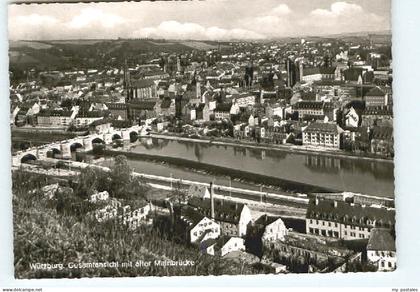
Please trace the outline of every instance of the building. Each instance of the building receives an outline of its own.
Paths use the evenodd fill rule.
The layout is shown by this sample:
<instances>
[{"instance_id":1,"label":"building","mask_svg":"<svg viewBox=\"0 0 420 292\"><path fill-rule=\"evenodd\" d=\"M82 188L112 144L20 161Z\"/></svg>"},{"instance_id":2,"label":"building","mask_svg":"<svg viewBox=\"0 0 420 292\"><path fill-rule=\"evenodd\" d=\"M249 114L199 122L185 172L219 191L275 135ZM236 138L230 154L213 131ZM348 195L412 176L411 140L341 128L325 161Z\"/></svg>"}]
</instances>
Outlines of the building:
<instances>
[{"instance_id":1,"label":"building","mask_svg":"<svg viewBox=\"0 0 420 292\"><path fill-rule=\"evenodd\" d=\"M393 157L394 153L394 149L393 128L391 127L374 127L371 131L371 152L375 154L387 157Z\"/></svg>"},{"instance_id":2,"label":"building","mask_svg":"<svg viewBox=\"0 0 420 292\"><path fill-rule=\"evenodd\" d=\"M213 217L216 222L220 224L221 230L221 234L231 236L236 236L241 237L246 235L248 225L252 219L250 209L244 204L222 199L214 199L214 216L212 216L211 203L211 199L203 199L192 197L188 202L189 205L197 209L209 218Z\"/></svg>"},{"instance_id":3,"label":"building","mask_svg":"<svg viewBox=\"0 0 420 292\"><path fill-rule=\"evenodd\" d=\"M336 67L322 67L318 68L304 68L301 72L301 81L303 81L307 83L311 83L316 81L327 80L335 80L336 74Z\"/></svg>"},{"instance_id":4,"label":"building","mask_svg":"<svg viewBox=\"0 0 420 292\"><path fill-rule=\"evenodd\" d=\"M297 65L296 67L295 61L291 58L290 57L285 60L285 64L287 75L287 87L292 88L299 80L298 81L299 75L299 69Z\"/></svg>"},{"instance_id":5,"label":"building","mask_svg":"<svg viewBox=\"0 0 420 292\"><path fill-rule=\"evenodd\" d=\"M182 234L185 234L187 241L191 243L199 243L206 240L211 239L215 239L219 237L221 233L221 229L220 225L213 220L209 218L204 215L198 210L189 206L183 206L180 210L176 215L176 225L178 230L183 230Z\"/></svg>"},{"instance_id":6,"label":"building","mask_svg":"<svg viewBox=\"0 0 420 292\"><path fill-rule=\"evenodd\" d=\"M238 106L242 108L255 105L256 101L256 97L254 95L246 94L242 94L235 98L235 103L239 105Z\"/></svg>"},{"instance_id":7,"label":"building","mask_svg":"<svg viewBox=\"0 0 420 292\"><path fill-rule=\"evenodd\" d=\"M328 237L337 238L348 240L353 239L365 239L369 238L373 228L386 228L394 230L395 226L395 209L381 208L350 203L343 201L315 198L310 200L307 211L306 218L306 233Z\"/></svg>"},{"instance_id":8,"label":"building","mask_svg":"<svg viewBox=\"0 0 420 292\"><path fill-rule=\"evenodd\" d=\"M37 116L37 120L38 126L43 127L67 127L71 125L74 120L74 119L77 114L77 110L73 111L63 110L41 110Z\"/></svg>"},{"instance_id":9,"label":"building","mask_svg":"<svg viewBox=\"0 0 420 292\"><path fill-rule=\"evenodd\" d=\"M393 115L392 108L389 106L385 107L371 107L367 108L362 112L361 117L361 125L366 127L381 126L391 126L392 128L393 120Z\"/></svg>"},{"instance_id":10,"label":"building","mask_svg":"<svg viewBox=\"0 0 420 292\"><path fill-rule=\"evenodd\" d=\"M378 87L374 87L365 94L364 98L366 105L366 107L383 107L388 105L388 94L383 91Z\"/></svg>"},{"instance_id":11,"label":"building","mask_svg":"<svg viewBox=\"0 0 420 292\"><path fill-rule=\"evenodd\" d=\"M303 145L319 146L323 147L339 149L341 144L341 135L344 131L339 126L333 123L329 123L313 122L302 131L303 137Z\"/></svg>"},{"instance_id":12,"label":"building","mask_svg":"<svg viewBox=\"0 0 420 292\"><path fill-rule=\"evenodd\" d=\"M82 112L78 111L80 112L76 115L74 122L74 125L77 127L86 127L90 125L92 123L103 119L103 113L98 111L94 111Z\"/></svg>"},{"instance_id":13,"label":"building","mask_svg":"<svg viewBox=\"0 0 420 292\"><path fill-rule=\"evenodd\" d=\"M288 231L282 219L278 217L264 215L255 220L254 224L257 228L261 229L261 240L264 242L283 241L288 232Z\"/></svg>"},{"instance_id":14,"label":"building","mask_svg":"<svg viewBox=\"0 0 420 292\"><path fill-rule=\"evenodd\" d=\"M158 97L157 91L157 87L154 81L150 79L138 79L140 80L131 81L127 89L127 100L129 101L133 99L139 99L143 100L148 99L157 99Z\"/></svg>"},{"instance_id":15,"label":"building","mask_svg":"<svg viewBox=\"0 0 420 292\"><path fill-rule=\"evenodd\" d=\"M160 111L159 112L159 107L157 102L152 100L132 100L127 104L128 108L128 115L129 119L134 120L145 120L157 117Z\"/></svg>"},{"instance_id":16,"label":"building","mask_svg":"<svg viewBox=\"0 0 420 292\"><path fill-rule=\"evenodd\" d=\"M294 105L294 110L298 112L298 115L300 119L304 119L306 117L314 118L323 119L325 114L324 107L324 102L314 101L300 101Z\"/></svg>"},{"instance_id":17,"label":"building","mask_svg":"<svg viewBox=\"0 0 420 292\"><path fill-rule=\"evenodd\" d=\"M345 115L345 125L348 127L354 127L352 128L358 127L360 118L359 115L356 110L355 110L352 106Z\"/></svg>"},{"instance_id":18,"label":"building","mask_svg":"<svg viewBox=\"0 0 420 292\"><path fill-rule=\"evenodd\" d=\"M215 120L217 120L230 119L230 115L232 104L230 103L219 103L214 110L214 114Z\"/></svg>"},{"instance_id":19,"label":"building","mask_svg":"<svg viewBox=\"0 0 420 292\"><path fill-rule=\"evenodd\" d=\"M118 119L127 120L128 114L128 107L126 103L106 103L107 108L110 113L110 116L116 119Z\"/></svg>"},{"instance_id":20,"label":"building","mask_svg":"<svg viewBox=\"0 0 420 292\"><path fill-rule=\"evenodd\" d=\"M236 237L223 236L216 240L212 239L207 241L203 241L201 245L200 244L200 249L204 252L211 255L215 255L224 256L232 252L239 251L245 251L244 238Z\"/></svg>"},{"instance_id":21,"label":"building","mask_svg":"<svg viewBox=\"0 0 420 292\"><path fill-rule=\"evenodd\" d=\"M395 238L391 234L390 229L379 228L375 228L371 230L371 234L366 248L367 252L367 260L377 266L378 271L392 271L396 269L396 255Z\"/></svg>"}]
</instances>

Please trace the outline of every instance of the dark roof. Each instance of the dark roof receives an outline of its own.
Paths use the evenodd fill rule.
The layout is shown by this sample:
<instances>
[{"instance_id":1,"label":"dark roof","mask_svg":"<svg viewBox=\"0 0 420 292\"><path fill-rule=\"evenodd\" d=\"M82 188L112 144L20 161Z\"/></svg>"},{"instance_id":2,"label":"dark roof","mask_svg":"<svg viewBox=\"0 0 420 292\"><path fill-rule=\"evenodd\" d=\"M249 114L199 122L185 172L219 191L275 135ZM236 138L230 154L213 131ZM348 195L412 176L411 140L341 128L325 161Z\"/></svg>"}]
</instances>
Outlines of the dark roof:
<instances>
[{"instance_id":1,"label":"dark roof","mask_svg":"<svg viewBox=\"0 0 420 292\"><path fill-rule=\"evenodd\" d=\"M72 111L62 110L41 110L38 114L38 116L46 116L44 117L51 116L63 116L70 117L72 115Z\"/></svg>"},{"instance_id":2,"label":"dark roof","mask_svg":"<svg viewBox=\"0 0 420 292\"><path fill-rule=\"evenodd\" d=\"M385 96L385 94L379 87L375 87L373 88L367 92L365 96Z\"/></svg>"},{"instance_id":3,"label":"dark roof","mask_svg":"<svg viewBox=\"0 0 420 292\"><path fill-rule=\"evenodd\" d=\"M318 68L304 68L303 70L303 74L304 76L318 74L334 74L336 69L336 67L320 67Z\"/></svg>"},{"instance_id":4,"label":"dark roof","mask_svg":"<svg viewBox=\"0 0 420 292\"><path fill-rule=\"evenodd\" d=\"M205 103L201 103L197 105L195 109L199 111L202 111L206 105Z\"/></svg>"},{"instance_id":5,"label":"dark roof","mask_svg":"<svg viewBox=\"0 0 420 292\"><path fill-rule=\"evenodd\" d=\"M301 98L306 101L315 101L316 97L316 93L314 92L301 92Z\"/></svg>"},{"instance_id":6,"label":"dark roof","mask_svg":"<svg viewBox=\"0 0 420 292\"><path fill-rule=\"evenodd\" d=\"M340 80L321 80L319 81L315 81L313 82L313 86L326 86L343 85L344 83L344 82Z\"/></svg>"},{"instance_id":7,"label":"dark roof","mask_svg":"<svg viewBox=\"0 0 420 292\"><path fill-rule=\"evenodd\" d=\"M321 109L324 107L324 103L323 102L315 101L300 101L294 105L295 109Z\"/></svg>"},{"instance_id":8,"label":"dark roof","mask_svg":"<svg viewBox=\"0 0 420 292\"><path fill-rule=\"evenodd\" d=\"M395 242L395 240L391 234L390 230L389 229L381 228L373 228L371 231L369 240L366 248L367 250L382 251L396 251Z\"/></svg>"},{"instance_id":9,"label":"dark roof","mask_svg":"<svg viewBox=\"0 0 420 292\"><path fill-rule=\"evenodd\" d=\"M392 116L393 114L392 108L390 107L368 107L363 111L362 115L388 115Z\"/></svg>"},{"instance_id":10,"label":"dark roof","mask_svg":"<svg viewBox=\"0 0 420 292\"><path fill-rule=\"evenodd\" d=\"M353 205L343 201L337 201L325 199L317 199L319 204L316 204L316 199L311 199L308 206L307 213L307 218L319 219L342 223L350 225L367 226L366 220L383 222L381 223L394 226L395 222L395 210L390 210L383 208L378 208L353 204ZM334 204L335 201L336 207Z\"/></svg>"},{"instance_id":11,"label":"dark roof","mask_svg":"<svg viewBox=\"0 0 420 292\"><path fill-rule=\"evenodd\" d=\"M156 104L156 101L134 101L134 100L129 102L128 107L131 108L147 110L153 110Z\"/></svg>"},{"instance_id":12,"label":"dark roof","mask_svg":"<svg viewBox=\"0 0 420 292\"><path fill-rule=\"evenodd\" d=\"M385 140L389 140L393 139L393 128L391 127L374 127L372 130L372 139Z\"/></svg>"},{"instance_id":13,"label":"dark roof","mask_svg":"<svg viewBox=\"0 0 420 292\"><path fill-rule=\"evenodd\" d=\"M362 75L364 70L361 68L350 68L343 71L343 72L345 80L350 81L358 81L359 77L360 76Z\"/></svg>"},{"instance_id":14,"label":"dark roof","mask_svg":"<svg viewBox=\"0 0 420 292\"><path fill-rule=\"evenodd\" d=\"M96 120L89 124L91 125L88 126L93 127L100 125L111 123L109 120L105 119L99 119L101 120Z\"/></svg>"},{"instance_id":15,"label":"dark roof","mask_svg":"<svg viewBox=\"0 0 420 292\"><path fill-rule=\"evenodd\" d=\"M79 111L76 117L77 118L88 118L103 117L104 115L104 113L100 111Z\"/></svg>"},{"instance_id":16,"label":"dark roof","mask_svg":"<svg viewBox=\"0 0 420 292\"><path fill-rule=\"evenodd\" d=\"M214 199L214 205L215 217L214 219L218 221L228 222L236 224L239 223L240 215L245 205L244 204L226 200ZM192 197L188 202L188 204L197 208L203 212L209 219L211 216L210 203L210 199L201 199L196 197Z\"/></svg>"},{"instance_id":17,"label":"dark roof","mask_svg":"<svg viewBox=\"0 0 420 292\"><path fill-rule=\"evenodd\" d=\"M144 72L143 75L146 76L150 76L163 75L167 75L167 73L161 70L152 70L150 71Z\"/></svg>"},{"instance_id":18,"label":"dark roof","mask_svg":"<svg viewBox=\"0 0 420 292\"><path fill-rule=\"evenodd\" d=\"M109 110L126 110L127 108L127 104L123 103L106 103L106 107L107 106Z\"/></svg>"},{"instance_id":19,"label":"dark roof","mask_svg":"<svg viewBox=\"0 0 420 292\"><path fill-rule=\"evenodd\" d=\"M162 101L161 106L162 109L166 109L170 108L171 102L171 100L170 99L166 99Z\"/></svg>"},{"instance_id":20,"label":"dark roof","mask_svg":"<svg viewBox=\"0 0 420 292\"><path fill-rule=\"evenodd\" d=\"M131 86L137 88L141 88L154 86L155 84L153 80L149 79L140 79L138 80L132 81Z\"/></svg>"},{"instance_id":21,"label":"dark roof","mask_svg":"<svg viewBox=\"0 0 420 292\"><path fill-rule=\"evenodd\" d=\"M261 216L253 223L259 225L266 226L274 222L279 219L281 218L279 217L273 216L269 216L265 214Z\"/></svg>"},{"instance_id":22,"label":"dark roof","mask_svg":"<svg viewBox=\"0 0 420 292\"><path fill-rule=\"evenodd\" d=\"M335 74L336 67L321 67L320 69L320 73L323 74Z\"/></svg>"},{"instance_id":23,"label":"dark roof","mask_svg":"<svg viewBox=\"0 0 420 292\"><path fill-rule=\"evenodd\" d=\"M335 124L330 123L326 123L314 122L315 123L311 123L304 131L305 132L310 132L329 133L333 133L331 134L337 135L339 132L339 126Z\"/></svg>"},{"instance_id":24,"label":"dark roof","mask_svg":"<svg viewBox=\"0 0 420 292\"><path fill-rule=\"evenodd\" d=\"M181 216L185 218L188 222L192 223L193 226L192 227L199 223L199 222L206 216L201 213L193 208L192 208L188 206L184 206L181 210Z\"/></svg>"},{"instance_id":25,"label":"dark roof","mask_svg":"<svg viewBox=\"0 0 420 292\"><path fill-rule=\"evenodd\" d=\"M230 112L231 106L232 108L232 103L218 103L215 109L215 112Z\"/></svg>"}]
</instances>

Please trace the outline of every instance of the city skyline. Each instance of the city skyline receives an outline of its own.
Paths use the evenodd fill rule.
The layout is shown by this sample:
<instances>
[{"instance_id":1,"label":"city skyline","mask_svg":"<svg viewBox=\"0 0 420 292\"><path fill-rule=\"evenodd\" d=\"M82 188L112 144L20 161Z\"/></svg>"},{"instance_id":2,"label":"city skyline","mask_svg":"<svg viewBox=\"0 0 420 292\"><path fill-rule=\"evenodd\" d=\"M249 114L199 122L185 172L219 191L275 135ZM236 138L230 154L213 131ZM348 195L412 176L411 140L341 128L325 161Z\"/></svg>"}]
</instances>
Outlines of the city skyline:
<instances>
[{"instance_id":1,"label":"city skyline","mask_svg":"<svg viewBox=\"0 0 420 292\"><path fill-rule=\"evenodd\" d=\"M9 40L29 39L34 40L143 38L184 40L186 39L227 41L236 39L251 40L266 40L289 37L319 36L346 33L386 31L391 29L390 0L362 1L334 1L328 0L308 1L282 1L266 0L255 3L248 1L241 1L239 6L238 1L211 0L197 2L193 1L179 2L138 2L83 4L9 5ZM203 17L204 13L212 17Z\"/></svg>"}]
</instances>

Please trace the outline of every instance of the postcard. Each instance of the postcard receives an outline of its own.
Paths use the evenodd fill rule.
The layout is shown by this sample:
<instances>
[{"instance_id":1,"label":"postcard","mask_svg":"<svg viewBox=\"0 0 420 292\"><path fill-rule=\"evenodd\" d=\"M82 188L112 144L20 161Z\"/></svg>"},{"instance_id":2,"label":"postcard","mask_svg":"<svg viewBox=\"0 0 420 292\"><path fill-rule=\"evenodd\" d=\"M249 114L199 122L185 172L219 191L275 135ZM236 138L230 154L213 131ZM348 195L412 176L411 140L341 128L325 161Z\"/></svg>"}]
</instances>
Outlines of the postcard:
<instances>
[{"instance_id":1,"label":"postcard","mask_svg":"<svg viewBox=\"0 0 420 292\"><path fill-rule=\"evenodd\" d=\"M185 276L314 273L394 271L397 265L395 238L393 107L391 34L391 1L277 0L207 0L203 1L92 1L13 1L8 4L10 107L15 278L46 278Z\"/></svg>"}]
</instances>

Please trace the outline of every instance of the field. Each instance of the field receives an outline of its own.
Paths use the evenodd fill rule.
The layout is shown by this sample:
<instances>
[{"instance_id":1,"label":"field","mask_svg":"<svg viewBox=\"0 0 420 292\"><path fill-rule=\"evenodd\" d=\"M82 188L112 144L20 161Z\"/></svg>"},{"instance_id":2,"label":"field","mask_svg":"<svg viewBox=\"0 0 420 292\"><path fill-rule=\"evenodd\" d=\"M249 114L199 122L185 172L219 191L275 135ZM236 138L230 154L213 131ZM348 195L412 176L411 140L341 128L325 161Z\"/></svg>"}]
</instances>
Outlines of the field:
<instances>
[{"instance_id":1,"label":"field","mask_svg":"<svg viewBox=\"0 0 420 292\"><path fill-rule=\"evenodd\" d=\"M45 42L31 41L9 41L9 46L10 48L14 48L27 47L35 49L48 49L53 47L53 46Z\"/></svg>"}]
</instances>

